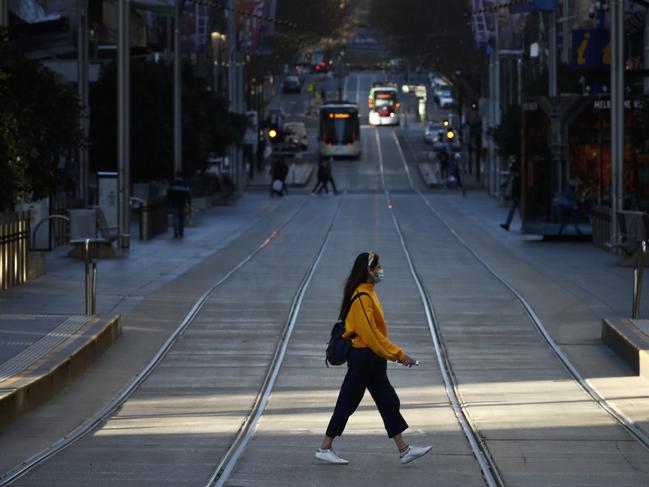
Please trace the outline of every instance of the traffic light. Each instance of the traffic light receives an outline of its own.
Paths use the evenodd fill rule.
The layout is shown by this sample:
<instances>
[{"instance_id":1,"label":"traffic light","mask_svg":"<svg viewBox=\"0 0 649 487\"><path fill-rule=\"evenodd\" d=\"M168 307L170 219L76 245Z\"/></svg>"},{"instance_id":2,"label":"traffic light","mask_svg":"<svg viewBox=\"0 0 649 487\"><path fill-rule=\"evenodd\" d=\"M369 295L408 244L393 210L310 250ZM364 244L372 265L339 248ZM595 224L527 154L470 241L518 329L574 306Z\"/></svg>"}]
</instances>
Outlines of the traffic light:
<instances>
[{"instance_id":1,"label":"traffic light","mask_svg":"<svg viewBox=\"0 0 649 487\"><path fill-rule=\"evenodd\" d=\"M445 127L449 127L449 122L448 120L444 120L443 122L443 126Z\"/></svg>"},{"instance_id":2,"label":"traffic light","mask_svg":"<svg viewBox=\"0 0 649 487\"><path fill-rule=\"evenodd\" d=\"M446 134L447 140L450 142L454 140L456 136L456 135L453 129L452 128L448 128L448 130Z\"/></svg>"},{"instance_id":3,"label":"traffic light","mask_svg":"<svg viewBox=\"0 0 649 487\"><path fill-rule=\"evenodd\" d=\"M271 143L277 143L282 142L283 138L283 134L281 130L279 128L275 127L271 127L268 131L268 138Z\"/></svg>"}]
</instances>

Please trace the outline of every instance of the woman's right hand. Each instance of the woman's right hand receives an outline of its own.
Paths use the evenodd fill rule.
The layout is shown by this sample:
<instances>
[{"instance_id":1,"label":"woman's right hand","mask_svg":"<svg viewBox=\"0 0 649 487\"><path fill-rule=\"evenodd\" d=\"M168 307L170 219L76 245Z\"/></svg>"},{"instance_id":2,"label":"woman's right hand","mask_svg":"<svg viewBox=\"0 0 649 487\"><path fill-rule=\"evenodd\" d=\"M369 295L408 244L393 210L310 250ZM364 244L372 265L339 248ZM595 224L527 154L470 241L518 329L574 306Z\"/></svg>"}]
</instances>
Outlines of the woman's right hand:
<instances>
[{"instance_id":1,"label":"woman's right hand","mask_svg":"<svg viewBox=\"0 0 649 487\"><path fill-rule=\"evenodd\" d=\"M404 356L401 360L400 362L405 366L407 367L411 367L415 365L416 364L416 360L415 360L408 355L406 354L404 354Z\"/></svg>"}]
</instances>

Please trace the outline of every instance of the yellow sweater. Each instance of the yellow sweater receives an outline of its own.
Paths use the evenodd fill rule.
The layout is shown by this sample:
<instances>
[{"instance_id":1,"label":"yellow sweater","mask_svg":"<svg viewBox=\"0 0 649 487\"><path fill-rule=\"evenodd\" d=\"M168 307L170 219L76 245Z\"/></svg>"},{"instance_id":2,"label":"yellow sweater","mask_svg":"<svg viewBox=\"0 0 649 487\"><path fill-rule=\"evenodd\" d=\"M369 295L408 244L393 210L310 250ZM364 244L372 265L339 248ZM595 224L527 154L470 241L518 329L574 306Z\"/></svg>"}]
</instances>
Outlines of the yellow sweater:
<instances>
[{"instance_id":1,"label":"yellow sweater","mask_svg":"<svg viewBox=\"0 0 649 487\"><path fill-rule=\"evenodd\" d=\"M348 338L355 333L356 336L351 343L354 348L369 348L377 355L391 361L401 360L406 355L400 348L388 339L388 333L381 304L375 292L373 284L367 283L358 286L352 297L357 293L364 292L370 295L357 298L353 303L345 321L345 332L342 338Z\"/></svg>"}]
</instances>

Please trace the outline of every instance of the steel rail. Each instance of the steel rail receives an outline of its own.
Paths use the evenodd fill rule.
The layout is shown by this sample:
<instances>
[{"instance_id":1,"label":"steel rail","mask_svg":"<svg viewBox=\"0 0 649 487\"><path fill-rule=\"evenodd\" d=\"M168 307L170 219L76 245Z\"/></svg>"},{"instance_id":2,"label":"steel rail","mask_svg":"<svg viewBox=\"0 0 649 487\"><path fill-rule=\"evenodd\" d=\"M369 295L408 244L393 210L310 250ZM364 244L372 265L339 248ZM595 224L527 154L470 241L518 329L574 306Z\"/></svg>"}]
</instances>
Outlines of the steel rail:
<instances>
[{"instance_id":1,"label":"steel rail","mask_svg":"<svg viewBox=\"0 0 649 487\"><path fill-rule=\"evenodd\" d=\"M383 156L377 129L375 130L381 178L384 193L387 200L390 213L410 270L419 293L425 312L427 322L434 346L437 359L447 395L454 413L468 441L472 451L479 465L486 484L490 487L497 487L505 485L487 448L470 418L459 393L456 380L452 372L452 367L449 360L439 332L437 315L420 277L416 270L408 247L405 241L402 230L394 211L392 199L385 182L383 163ZM407 176L412 188L414 187L409 169L405 163Z\"/></svg>"},{"instance_id":2,"label":"steel rail","mask_svg":"<svg viewBox=\"0 0 649 487\"><path fill-rule=\"evenodd\" d=\"M599 406L615 420L634 438L646 449L649 450L649 435L635 425L634 421L601 395L595 386L590 383L572 363L552 337L531 305L514 286L496 271L481 257L477 251L464 240L430 203L422 193L413 186L413 190L421 197L428 208L442 223L457 240L463 245L484 268L507 288L519 302L531 320L537 330L565 369L581 387L584 392ZM407 169L407 164L403 150L396 134L392 132L403 163Z\"/></svg>"},{"instance_id":3,"label":"steel rail","mask_svg":"<svg viewBox=\"0 0 649 487\"><path fill-rule=\"evenodd\" d=\"M296 209L293 214L270 233L259 245L201 296L154 356L122 389L105 407L82 423L76 428L46 448L5 473L0 478L0 487L6 486L17 480L39 465L94 431L119 409L133 394L137 389L150 375L156 367L167 354L177 340L192 322L210 297L221 285L244 266L261 251L270 245L277 236L306 206L310 199L305 199L301 206Z\"/></svg>"},{"instance_id":4,"label":"steel rail","mask_svg":"<svg viewBox=\"0 0 649 487\"><path fill-rule=\"evenodd\" d=\"M323 255L342 205L344 195L340 199L336 210L327 229L326 235L312 264L310 269L305 275L292 301L288 317L279 342L257 397L249 415L242 425L235 439L226 453L217 466L205 485L207 487L220 487L224 486L251 438L254 436L258 423L266 408L278 375L302 305L303 299Z\"/></svg>"}]
</instances>

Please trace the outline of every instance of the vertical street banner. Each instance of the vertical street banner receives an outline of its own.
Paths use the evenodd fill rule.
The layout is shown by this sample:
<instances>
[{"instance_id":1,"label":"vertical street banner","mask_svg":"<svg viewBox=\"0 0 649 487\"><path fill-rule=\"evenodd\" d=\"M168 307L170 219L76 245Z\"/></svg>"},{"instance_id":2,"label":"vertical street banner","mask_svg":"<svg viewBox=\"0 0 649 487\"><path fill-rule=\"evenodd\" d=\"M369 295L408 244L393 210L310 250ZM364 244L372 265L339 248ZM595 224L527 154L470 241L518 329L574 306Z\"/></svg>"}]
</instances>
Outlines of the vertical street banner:
<instances>
[{"instance_id":1,"label":"vertical street banner","mask_svg":"<svg viewBox=\"0 0 649 487\"><path fill-rule=\"evenodd\" d=\"M257 55L271 55L272 51L275 22L263 22L260 28L256 52ZM264 3L263 15L268 18L276 19L276 12L277 0L265 0Z\"/></svg>"},{"instance_id":2,"label":"vertical street banner","mask_svg":"<svg viewBox=\"0 0 649 487\"><path fill-rule=\"evenodd\" d=\"M472 12L472 24L476 45L483 46L487 45L490 38L494 35L495 29L494 30L493 14L485 12L485 10L494 7L495 3L493 0L471 0Z\"/></svg>"},{"instance_id":3,"label":"vertical street banner","mask_svg":"<svg viewBox=\"0 0 649 487\"><path fill-rule=\"evenodd\" d=\"M472 0L472 20L474 36L477 44L486 47L488 51L494 47L497 24L501 49L514 50L519 50L523 48L526 27L528 18L527 11L512 11L511 0Z\"/></svg>"},{"instance_id":4,"label":"vertical street banner","mask_svg":"<svg viewBox=\"0 0 649 487\"><path fill-rule=\"evenodd\" d=\"M264 55L268 55L272 53L272 39L274 32L274 21L276 10L276 0L241 0L237 10L239 30L239 38L240 48L248 54Z\"/></svg>"}]
</instances>

